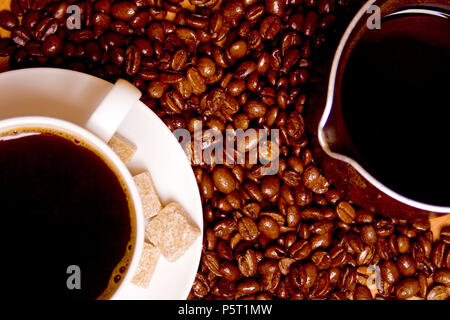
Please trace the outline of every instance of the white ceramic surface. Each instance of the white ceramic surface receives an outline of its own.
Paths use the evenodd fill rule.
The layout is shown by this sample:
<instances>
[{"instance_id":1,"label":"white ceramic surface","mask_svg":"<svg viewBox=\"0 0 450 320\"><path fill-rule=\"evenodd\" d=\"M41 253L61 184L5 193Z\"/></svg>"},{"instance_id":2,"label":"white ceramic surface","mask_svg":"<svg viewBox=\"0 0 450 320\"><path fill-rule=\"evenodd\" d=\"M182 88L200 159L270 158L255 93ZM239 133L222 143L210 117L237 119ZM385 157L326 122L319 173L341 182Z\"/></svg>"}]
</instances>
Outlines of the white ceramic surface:
<instances>
[{"instance_id":1,"label":"white ceramic surface","mask_svg":"<svg viewBox=\"0 0 450 320\"><path fill-rule=\"evenodd\" d=\"M22 116L46 116L66 120L84 127L89 117L114 85L101 79L82 73L60 69L34 68L0 73L0 119ZM131 174L137 174L145 170L150 171L162 202L177 201L184 207L203 232L203 219L201 201L195 178L189 162L177 140L160 119L142 103L137 103L119 126L118 133L137 144L138 150L128 165ZM139 288L132 284L122 290L118 299L185 299L190 291L200 261L202 240L200 236L184 255L174 263L170 263L161 256L159 260L149 287L145 289Z\"/></svg>"}]
</instances>

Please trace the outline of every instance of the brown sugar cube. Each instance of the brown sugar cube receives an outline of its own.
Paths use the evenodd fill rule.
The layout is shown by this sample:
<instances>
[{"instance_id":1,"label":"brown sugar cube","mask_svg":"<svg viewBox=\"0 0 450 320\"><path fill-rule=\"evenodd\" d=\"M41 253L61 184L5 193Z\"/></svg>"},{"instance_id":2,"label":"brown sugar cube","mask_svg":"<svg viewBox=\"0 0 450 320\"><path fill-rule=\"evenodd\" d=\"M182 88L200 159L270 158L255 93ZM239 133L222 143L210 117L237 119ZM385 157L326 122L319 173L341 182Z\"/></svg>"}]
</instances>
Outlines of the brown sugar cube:
<instances>
[{"instance_id":1,"label":"brown sugar cube","mask_svg":"<svg viewBox=\"0 0 450 320\"><path fill-rule=\"evenodd\" d=\"M161 210L158 215L152 218L146 226L146 234L149 240L153 243L160 249L161 253L168 261L173 262L183 255L190 246L200 235L200 229L190 217L180 204L174 202L170 203Z\"/></svg>"},{"instance_id":2,"label":"brown sugar cube","mask_svg":"<svg viewBox=\"0 0 450 320\"><path fill-rule=\"evenodd\" d=\"M161 208L161 203L159 197L155 188L152 180L151 175L147 170L133 177L139 193L141 200L144 214L144 218L147 219L154 216L160 212Z\"/></svg>"},{"instance_id":3,"label":"brown sugar cube","mask_svg":"<svg viewBox=\"0 0 450 320\"><path fill-rule=\"evenodd\" d=\"M108 145L119 157L126 165L131 159L135 153L137 149L136 145L121 135L117 133L115 133L113 137L109 140Z\"/></svg>"},{"instance_id":4,"label":"brown sugar cube","mask_svg":"<svg viewBox=\"0 0 450 320\"><path fill-rule=\"evenodd\" d=\"M143 288L147 288L149 284L156 266L158 260L160 255L159 249L150 243L144 242L144 245L142 253L137 269L136 273L132 279L132 283L138 286Z\"/></svg>"}]
</instances>

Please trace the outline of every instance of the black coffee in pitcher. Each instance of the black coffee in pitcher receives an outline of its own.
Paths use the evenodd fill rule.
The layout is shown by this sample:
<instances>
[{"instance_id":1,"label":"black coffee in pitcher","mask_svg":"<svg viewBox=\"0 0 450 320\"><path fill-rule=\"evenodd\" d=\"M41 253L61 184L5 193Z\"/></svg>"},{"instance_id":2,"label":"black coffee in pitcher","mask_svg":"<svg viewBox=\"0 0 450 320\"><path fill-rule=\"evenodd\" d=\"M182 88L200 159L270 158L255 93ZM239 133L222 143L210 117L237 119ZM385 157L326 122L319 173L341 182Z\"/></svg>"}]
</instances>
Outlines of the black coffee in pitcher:
<instances>
[{"instance_id":1,"label":"black coffee in pitcher","mask_svg":"<svg viewBox=\"0 0 450 320\"><path fill-rule=\"evenodd\" d=\"M445 206L449 205L450 160L449 156L450 138L449 112L450 106L450 22L447 12L428 9L404 10L390 15L382 19L380 29L366 30L356 45L346 65L342 82L341 103L344 120L353 144L359 155L361 164L379 181L401 195L429 204Z\"/></svg>"}]
</instances>

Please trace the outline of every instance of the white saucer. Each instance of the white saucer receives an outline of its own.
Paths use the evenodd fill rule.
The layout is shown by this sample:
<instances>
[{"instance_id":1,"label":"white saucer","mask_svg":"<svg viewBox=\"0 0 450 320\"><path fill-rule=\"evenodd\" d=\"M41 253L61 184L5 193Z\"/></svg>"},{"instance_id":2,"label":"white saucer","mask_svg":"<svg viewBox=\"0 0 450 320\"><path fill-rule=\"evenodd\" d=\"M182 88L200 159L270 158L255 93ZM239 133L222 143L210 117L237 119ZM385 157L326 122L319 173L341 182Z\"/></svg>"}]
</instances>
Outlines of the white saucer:
<instances>
[{"instance_id":1,"label":"white saucer","mask_svg":"<svg viewBox=\"0 0 450 320\"><path fill-rule=\"evenodd\" d=\"M94 109L112 87L112 84L103 80L86 74L62 69L34 68L0 73L0 119L21 116L48 116L65 120L83 126ZM151 174L163 205L172 200L179 202L187 211L203 232L203 218L201 200L197 184L189 162L177 140L161 120L144 104L140 103L127 116L117 131L136 144L139 150L127 166L133 175L148 169ZM199 264L202 247L202 239L200 236L184 255L174 263L170 263L161 256L157 265L148 289L139 288L132 284L120 295L119 299L186 299L192 286Z\"/></svg>"}]
</instances>

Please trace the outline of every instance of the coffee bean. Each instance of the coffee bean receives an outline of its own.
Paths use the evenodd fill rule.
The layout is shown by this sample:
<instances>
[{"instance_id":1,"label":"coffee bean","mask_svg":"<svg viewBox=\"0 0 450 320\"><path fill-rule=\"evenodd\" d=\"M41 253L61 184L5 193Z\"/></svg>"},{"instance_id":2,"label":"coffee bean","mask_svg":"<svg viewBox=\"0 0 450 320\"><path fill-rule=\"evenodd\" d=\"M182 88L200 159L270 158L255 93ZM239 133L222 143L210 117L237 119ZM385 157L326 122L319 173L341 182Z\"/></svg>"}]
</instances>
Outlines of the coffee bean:
<instances>
[{"instance_id":1,"label":"coffee bean","mask_svg":"<svg viewBox=\"0 0 450 320\"><path fill-rule=\"evenodd\" d=\"M161 82L168 84L174 84L183 81L184 77L182 74L169 72L164 72L159 74L159 78Z\"/></svg>"},{"instance_id":2,"label":"coffee bean","mask_svg":"<svg viewBox=\"0 0 450 320\"><path fill-rule=\"evenodd\" d=\"M186 63L188 58L188 54L186 50L182 49L180 49L176 51L172 57L171 66L171 68L174 70L179 70L183 69Z\"/></svg>"},{"instance_id":3,"label":"coffee bean","mask_svg":"<svg viewBox=\"0 0 450 320\"><path fill-rule=\"evenodd\" d=\"M161 103L161 107L165 110L167 114L180 114L186 107L185 101L183 99L181 95L178 91L174 90L169 90L171 91L165 91L162 98ZM167 80L161 82L168 84Z\"/></svg>"},{"instance_id":4,"label":"coffee bean","mask_svg":"<svg viewBox=\"0 0 450 320\"><path fill-rule=\"evenodd\" d=\"M281 31L282 25L280 18L277 16L269 16L264 19L263 19L261 23L259 32L262 38L266 40L274 39L276 35Z\"/></svg>"},{"instance_id":5,"label":"coffee bean","mask_svg":"<svg viewBox=\"0 0 450 320\"><path fill-rule=\"evenodd\" d=\"M289 249L289 254L293 259L297 260L301 260L306 259L310 255L312 251L312 247L310 243L308 241L304 240L298 240L300 241L293 243Z\"/></svg>"},{"instance_id":6,"label":"coffee bean","mask_svg":"<svg viewBox=\"0 0 450 320\"><path fill-rule=\"evenodd\" d=\"M247 249L245 253L243 254L238 255L237 260L239 270L244 277L251 277L255 275L257 271L257 262L255 252L251 249Z\"/></svg>"},{"instance_id":7,"label":"coffee bean","mask_svg":"<svg viewBox=\"0 0 450 320\"><path fill-rule=\"evenodd\" d=\"M371 225L363 225L361 228L361 238L363 242L369 245L375 244L377 241L377 235L375 230L373 226Z\"/></svg>"},{"instance_id":8,"label":"coffee bean","mask_svg":"<svg viewBox=\"0 0 450 320\"><path fill-rule=\"evenodd\" d=\"M73 30L69 35L69 40L72 41L77 44L83 43L85 41L90 40L94 38L94 35L92 31L87 29L81 29L79 30Z\"/></svg>"},{"instance_id":9,"label":"coffee bean","mask_svg":"<svg viewBox=\"0 0 450 320\"><path fill-rule=\"evenodd\" d=\"M19 0L11 0L10 6L11 8L11 12L17 17L22 17L26 10L22 9L21 5L19 4Z\"/></svg>"},{"instance_id":10,"label":"coffee bean","mask_svg":"<svg viewBox=\"0 0 450 320\"><path fill-rule=\"evenodd\" d=\"M228 261L223 261L220 265L220 272L223 277L228 280L233 282L238 280L239 278L239 269L232 263Z\"/></svg>"},{"instance_id":11,"label":"coffee bean","mask_svg":"<svg viewBox=\"0 0 450 320\"><path fill-rule=\"evenodd\" d=\"M210 286L209 286L207 278L203 275L199 273L198 273L194 281L193 286L192 288L195 295L201 298L202 297L206 296L210 290Z\"/></svg>"},{"instance_id":12,"label":"coffee bean","mask_svg":"<svg viewBox=\"0 0 450 320\"><path fill-rule=\"evenodd\" d=\"M237 226L236 222L232 219L224 219L216 224L214 228L214 232L217 237L226 240L228 240L233 232L237 230Z\"/></svg>"},{"instance_id":13,"label":"coffee bean","mask_svg":"<svg viewBox=\"0 0 450 320\"><path fill-rule=\"evenodd\" d=\"M398 269L401 274L406 277L411 276L416 272L416 263L412 258L411 256L407 255L402 255L398 257L397 262Z\"/></svg>"},{"instance_id":14,"label":"coffee bean","mask_svg":"<svg viewBox=\"0 0 450 320\"><path fill-rule=\"evenodd\" d=\"M206 57L201 57L203 58L200 58L197 64L197 68L200 73L204 78L208 78L214 75L216 71L216 67L215 64L210 58Z\"/></svg>"},{"instance_id":15,"label":"coffee bean","mask_svg":"<svg viewBox=\"0 0 450 320\"><path fill-rule=\"evenodd\" d=\"M248 77L251 73L255 71L256 67L256 63L252 61L244 61L238 66L234 73L235 78L240 79L244 79Z\"/></svg>"},{"instance_id":16,"label":"coffee bean","mask_svg":"<svg viewBox=\"0 0 450 320\"><path fill-rule=\"evenodd\" d=\"M93 9L96 11L103 12L101 13L109 14L111 11L111 3L107 0L98 0L100 1L95 1Z\"/></svg>"},{"instance_id":17,"label":"coffee bean","mask_svg":"<svg viewBox=\"0 0 450 320\"><path fill-rule=\"evenodd\" d=\"M440 283L448 287L450 287L450 269L438 269L440 270L436 271L433 277L433 280L438 283Z\"/></svg>"},{"instance_id":18,"label":"coffee bean","mask_svg":"<svg viewBox=\"0 0 450 320\"><path fill-rule=\"evenodd\" d=\"M306 168L302 177L303 182L305 186L305 187L309 189L315 193L322 194L326 193L328 191L329 183L327 179L322 175L320 173L317 168L313 166L310 166Z\"/></svg>"},{"instance_id":19,"label":"coffee bean","mask_svg":"<svg viewBox=\"0 0 450 320\"><path fill-rule=\"evenodd\" d=\"M227 20L237 20L241 18L244 15L245 11L245 7L243 1L239 0L230 0L232 1L227 1L223 8L222 9L222 14L224 19Z\"/></svg>"},{"instance_id":20,"label":"coffee bean","mask_svg":"<svg viewBox=\"0 0 450 320\"><path fill-rule=\"evenodd\" d=\"M11 12L6 10L2 10L1 12L0 10L0 27L10 31L12 30L19 25L19 22L16 16Z\"/></svg>"},{"instance_id":21,"label":"coffee bean","mask_svg":"<svg viewBox=\"0 0 450 320\"><path fill-rule=\"evenodd\" d=\"M219 265L219 260L216 253L214 252L209 252L205 254L204 254L202 258L202 262L206 267L209 271L218 276L222 276L222 273L220 272Z\"/></svg>"},{"instance_id":22,"label":"coffee bean","mask_svg":"<svg viewBox=\"0 0 450 320\"><path fill-rule=\"evenodd\" d=\"M314 264L310 263L306 263L303 267L300 268L300 276L302 280L303 287L307 289L312 287L316 281L318 276L318 270L316 266Z\"/></svg>"},{"instance_id":23,"label":"coffee bean","mask_svg":"<svg viewBox=\"0 0 450 320\"><path fill-rule=\"evenodd\" d=\"M342 201L337 205L336 210L337 216L345 223L352 223L356 216L356 213L354 209L348 202Z\"/></svg>"},{"instance_id":24,"label":"coffee bean","mask_svg":"<svg viewBox=\"0 0 450 320\"><path fill-rule=\"evenodd\" d=\"M109 15L108 15L104 13L98 12L94 14L92 18L93 22L93 25L96 30L101 32L101 31L105 30L109 27L110 23L111 20Z\"/></svg>"},{"instance_id":25,"label":"coffee bean","mask_svg":"<svg viewBox=\"0 0 450 320\"><path fill-rule=\"evenodd\" d=\"M246 112L250 119L259 118L263 117L265 115L267 108L265 104L258 100L251 100L247 102L247 103L244 107L244 111Z\"/></svg>"},{"instance_id":26,"label":"coffee bean","mask_svg":"<svg viewBox=\"0 0 450 320\"><path fill-rule=\"evenodd\" d=\"M266 0L265 3L265 10L270 14L276 15L282 18L284 16L285 10L285 1L279 0Z\"/></svg>"},{"instance_id":27,"label":"coffee bean","mask_svg":"<svg viewBox=\"0 0 450 320\"><path fill-rule=\"evenodd\" d=\"M331 263L331 258L329 254L325 251L318 250L313 253L311 257L312 262L316 265L316 267L320 270L328 269L330 267Z\"/></svg>"},{"instance_id":28,"label":"coffee bean","mask_svg":"<svg viewBox=\"0 0 450 320\"><path fill-rule=\"evenodd\" d=\"M258 272L262 275L261 288L263 290L268 291L273 293L277 287L281 278L281 273L278 266L277 262L273 260L264 260L259 264L258 268Z\"/></svg>"},{"instance_id":29,"label":"coffee bean","mask_svg":"<svg viewBox=\"0 0 450 320\"><path fill-rule=\"evenodd\" d=\"M141 60L141 55L140 51L137 47L133 46L130 46L126 49L125 54L125 72L129 75L133 75L137 73L138 72Z\"/></svg>"},{"instance_id":30,"label":"coffee bean","mask_svg":"<svg viewBox=\"0 0 450 320\"><path fill-rule=\"evenodd\" d=\"M131 19L131 17L135 14L137 10L137 6L133 2L129 1L121 1L121 2L114 3L111 9L112 16L117 19L124 20L122 21L127 21Z\"/></svg>"},{"instance_id":31,"label":"coffee bean","mask_svg":"<svg viewBox=\"0 0 450 320\"><path fill-rule=\"evenodd\" d=\"M426 297L427 293L428 286L428 282L427 278L425 274L421 272L419 272L417 276L417 281L418 279L420 289L419 290L418 296L424 299Z\"/></svg>"},{"instance_id":32,"label":"coffee bean","mask_svg":"<svg viewBox=\"0 0 450 320\"><path fill-rule=\"evenodd\" d=\"M50 36L46 38L44 42L42 44L42 51L44 55L49 57L58 55L61 51L63 46L63 41L56 35L50 35Z\"/></svg>"},{"instance_id":33,"label":"coffee bean","mask_svg":"<svg viewBox=\"0 0 450 320\"><path fill-rule=\"evenodd\" d=\"M338 282L338 286L341 290L353 292L356 286L356 270L350 266L348 266L344 268L343 272L342 272Z\"/></svg>"},{"instance_id":34,"label":"coffee bean","mask_svg":"<svg viewBox=\"0 0 450 320\"><path fill-rule=\"evenodd\" d=\"M406 278L398 283L395 288L395 294L397 298L401 299L405 299L410 298L414 296L418 293L420 288L419 283L416 279L410 278Z\"/></svg>"},{"instance_id":35,"label":"coffee bean","mask_svg":"<svg viewBox=\"0 0 450 320\"><path fill-rule=\"evenodd\" d=\"M278 224L272 217L266 216L262 216L259 221L258 224L258 230L264 235L270 239L277 239L280 233L280 229Z\"/></svg>"},{"instance_id":36,"label":"coffee bean","mask_svg":"<svg viewBox=\"0 0 450 320\"><path fill-rule=\"evenodd\" d=\"M248 241L254 240L258 237L259 233L258 228L255 222L251 219L247 217L242 217L238 222L238 228L239 232L244 240L250 240Z\"/></svg>"},{"instance_id":37,"label":"coffee bean","mask_svg":"<svg viewBox=\"0 0 450 320\"><path fill-rule=\"evenodd\" d=\"M242 40L239 40L230 45L230 46L228 50L232 59L237 59L241 58L245 56L247 52L247 45L246 41Z\"/></svg>"},{"instance_id":38,"label":"coffee bean","mask_svg":"<svg viewBox=\"0 0 450 320\"><path fill-rule=\"evenodd\" d=\"M19 26L18 26L11 31L11 35L10 37L17 45L22 47L26 45L27 42L31 39L31 35L29 31L23 27Z\"/></svg>"},{"instance_id":39,"label":"coffee bean","mask_svg":"<svg viewBox=\"0 0 450 320\"><path fill-rule=\"evenodd\" d=\"M385 260L381 265L381 276L383 280L390 284L394 284L399 280L400 276L399 270L398 269L396 263L390 260Z\"/></svg>"},{"instance_id":40,"label":"coffee bean","mask_svg":"<svg viewBox=\"0 0 450 320\"><path fill-rule=\"evenodd\" d=\"M429 291L429 292L426 297L427 300L447 300L449 296L448 291L448 290L445 286L439 285L435 286Z\"/></svg>"},{"instance_id":41,"label":"coffee bean","mask_svg":"<svg viewBox=\"0 0 450 320\"><path fill-rule=\"evenodd\" d=\"M203 93L206 89L206 85L205 80L201 75L197 69L190 67L187 71L187 78L195 94L199 94Z\"/></svg>"},{"instance_id":42,"label":"coffee bean","mask_svg":"<svg viewBox=\"0 0 450 320\"><path fill-rule=\"evenodd\" d=\"M306 15L305 19L304 20L303 31L306 36L312 36L315 32L318 26L318 15L313 11L309 11Z\"/></svg>"},{"instance_id":43,"label":"coffee bean","mask_svg":"<svg viewBox=\"0 0 450 320\"><path fill-rule=\"evenodd\" d=\"M263 197L258 185L255 183L251 181L248 181L243 184L243 190L249 198L254 200L258 202L261 202L263 199Z\"/></svg>"},{"instance_id":44,"label":"coffee bean","mask_svg":"<svg viewBox=\"0 0 450 320\"><path fill-rule=\"evenodd\" d=\"M430 223L428 219L423 219L419 220L416 220L412 222L412 226L417 230L422 232L426 231L430 229Z\"/></svg>"},{"instance_id":45,"label":"coffee bean","mask_svg":"<svg viewBox=\"0 0 450 320\"><path fill-rule=\"evenodd\" d=\"M394 227L392 224L392 222L386 219L379 219L381 220L376 221L374 225L375 228L378 236L382 237L386 237L391 235L394 231Z\"/></svg>"},{"instance_id":46,"label":"coffee bean","mask_svg":"<svg viewBox=\"0 0 450 320\"><path fill-rule=\"evenodd\" d=\"M286 254L285 250L282 247L274 245L270 245L272 246L267 247L264 254L266 258L278 260L284 258Z\"/></svg>"},{"instance_id":47,"label":"coffee bean","mask_svg":"<svg viewBox=\"0 0 450 320\"><path fill-rule=\"evenodd\" d=\"M58 22L56 19L48 17L49 18L45 18L34 28L33 33L33 35L36 40L43 41L49 36L57 32L58 26Z\"/></svg>"},{"instance_id":48,"label":"coffee bean","mask_svg":"<svg viewBox=\"0 0 450 320\"><path fill-rule=\"evenodd\" d=\"M410 244L409 240L406 236L402 235L400 235L396 237L399 254L400 253L407 253L409 252Z\"/></svg>"},{"instance_id":49,"label":"coffee bean","mask_svg":"<svg viewBox=\"0 0 450 320\"><path fill-rule=\"evenodd\" d=\"M329 232L332 231L333 227L333 223L331 221L327 221L322 220L314 222L311 226L309 230L313 233L318 234L324 234Z\"/></svg>"},{"instance_id":50,"label":"coffee bean","mask_svg":"<svg viewBox=\"0 0 450 320\"><path fill-rule=\"evenodd\" d=\"M360 285L356 285L354 295L354 299L357 300L373 300L372 294L371 293L369 289L365 286Z\"/></svg>"},{"instance_id":51,"label":"coffee bean","mask_svg":"<svg viewBox=\"0 0 450 320\"><path fill-rule=\"evenodd\" d=\"M446 244L442 242L437 242L437 243L433 245L432 254L432 261L435 266L439 268L441 268L444 266L445 260Z\"/></svg>"},{"instance_id":52,"label":"coffee bean","mask_svg":"<svg viewBox=\"0 0 450 320\"><path fill-rule=\"evenodd\" d=\"M248 295L256 293L261 290L260 289L260 285L256 280L252 279L246 279L241 281L237 284L236 291L236 296L237 298Z\"/></svg>"},{"instance_id":53,"label":"coffee bean","mask_svg":"<svg viewBox=\"0 0 450 320\"><path fill-rule=\"evenodd\" d=\"M217 166L213 171L212 175L215 187L220 191L226 194L228 194L235 190L236 186L236 183L234 178L230 171L226 168L222 166Z\"/></svg>"},{"instance_id":54,"label":"coffee bean","mask_svg":"<svg viewBox=\"0 0 450 320\"><path fill-rule=\"evenodd\" d=\"M450 245L450 226L445 226L441 228L440 235L440 240L445 243L445 244Z\"/></svg>"}]
</instances>

